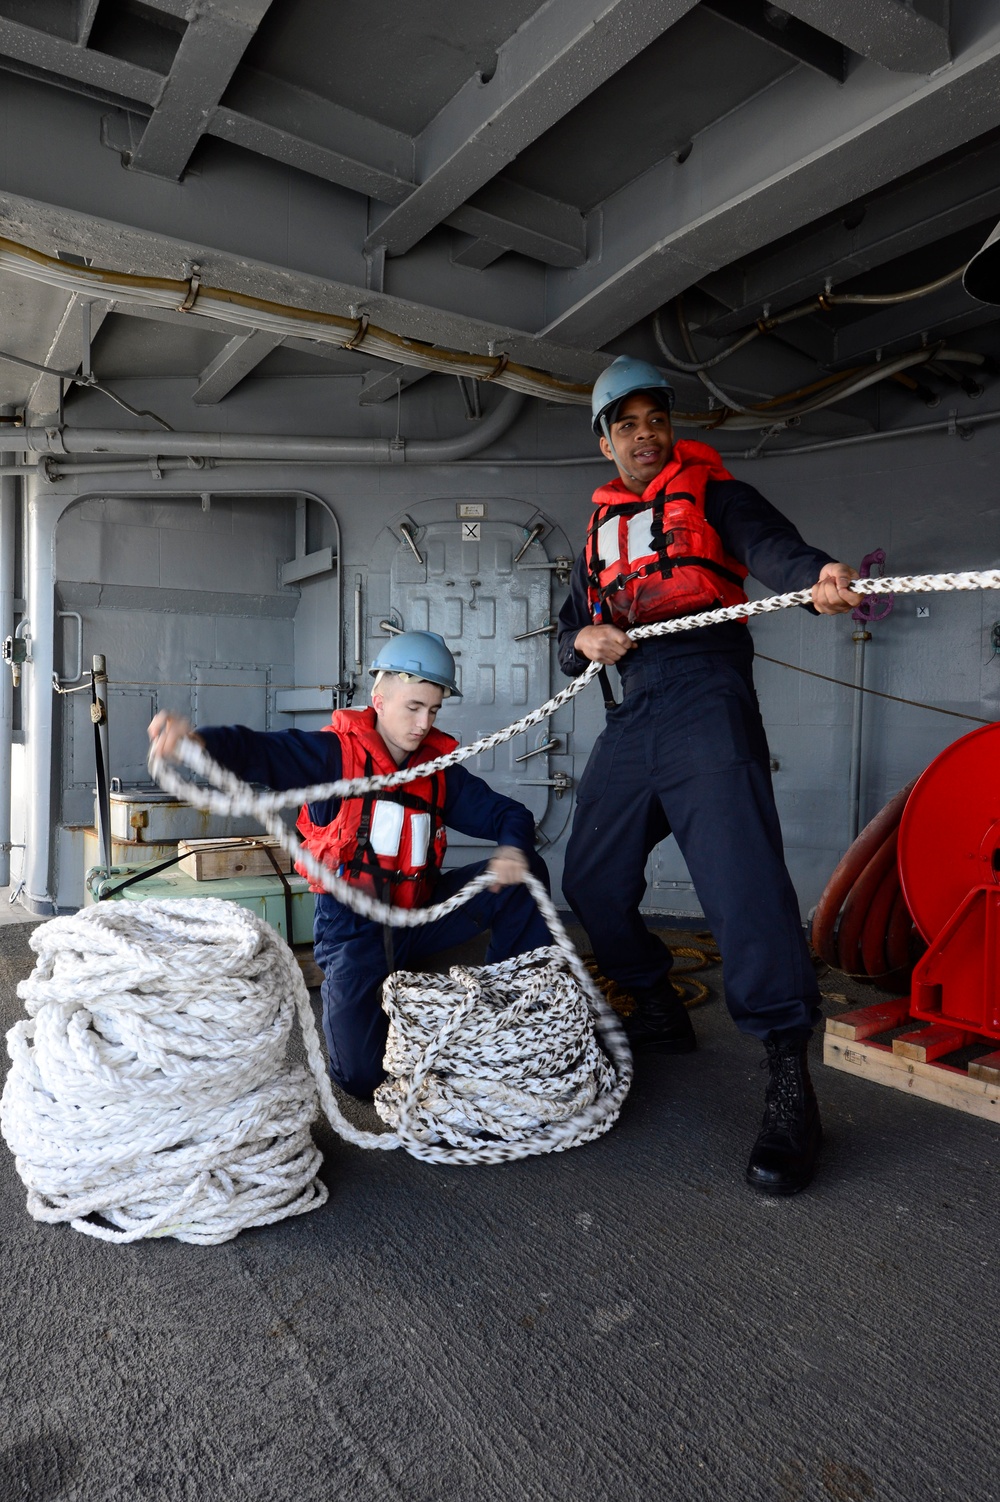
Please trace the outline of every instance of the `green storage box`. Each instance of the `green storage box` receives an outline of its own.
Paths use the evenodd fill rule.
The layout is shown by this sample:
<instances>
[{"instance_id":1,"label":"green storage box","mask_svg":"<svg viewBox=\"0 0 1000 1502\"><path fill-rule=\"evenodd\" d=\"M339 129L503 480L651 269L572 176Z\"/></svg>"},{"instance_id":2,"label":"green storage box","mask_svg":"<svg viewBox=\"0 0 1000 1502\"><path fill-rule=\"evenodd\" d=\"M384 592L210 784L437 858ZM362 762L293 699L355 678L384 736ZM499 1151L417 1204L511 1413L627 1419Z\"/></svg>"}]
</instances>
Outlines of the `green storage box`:
<instances>
[{"instance_id":1,"label":"green storage box","mask_svg":"<svg viewBox=\"0 0 1000 1502\"><path fill-rule=\"evenodd\" d=\"M124 900L139 901L155 898L217 898L237 903L262 917L287 941L286 902L282 881L277 875L236 877L200 882L178 871L170 870L116 890L120 883L144 870L142 866L125 865L114 867L111 874L102 881L103 900ZM315 897L302 877L292 873L286 878L291 892L293 945L312 944Z\"/></svg>"}]
</instances>

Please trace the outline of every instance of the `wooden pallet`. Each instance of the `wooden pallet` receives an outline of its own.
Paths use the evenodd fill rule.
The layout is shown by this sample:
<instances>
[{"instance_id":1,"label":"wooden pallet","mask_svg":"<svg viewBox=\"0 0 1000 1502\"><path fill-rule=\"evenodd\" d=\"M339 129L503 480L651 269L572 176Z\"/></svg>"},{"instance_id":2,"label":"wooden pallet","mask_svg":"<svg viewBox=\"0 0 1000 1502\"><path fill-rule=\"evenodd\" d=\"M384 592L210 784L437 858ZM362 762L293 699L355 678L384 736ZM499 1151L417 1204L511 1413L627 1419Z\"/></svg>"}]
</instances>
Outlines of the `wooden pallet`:
<instances>
[{"instance_id":1,"label":"wooden pallet","mask_svg":"<svg viewBox=\"0 0 1000 1502\"><path fill-rule=\"evenodd\" d=\"M824 1040L824 1063L841 1070L989 1120L1000 1122L1000 1051L988 1053L963 1068L940 1062L941 1057L982 1039L949 1025L920 1025L895 1037L891 1044L873 1042L873 1037L896 1029L910 1020L906 998L879 1003L827 1019Z\"/></svg>"}]
</instances>

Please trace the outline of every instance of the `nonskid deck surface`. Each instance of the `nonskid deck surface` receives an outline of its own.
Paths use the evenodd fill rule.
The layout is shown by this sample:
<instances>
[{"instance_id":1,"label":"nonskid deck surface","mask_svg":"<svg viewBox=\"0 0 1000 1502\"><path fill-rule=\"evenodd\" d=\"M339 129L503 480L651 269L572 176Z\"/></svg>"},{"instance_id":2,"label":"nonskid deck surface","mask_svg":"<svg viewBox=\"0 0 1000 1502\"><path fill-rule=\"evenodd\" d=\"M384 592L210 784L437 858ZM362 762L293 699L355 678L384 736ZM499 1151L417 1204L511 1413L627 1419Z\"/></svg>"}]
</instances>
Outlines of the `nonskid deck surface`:
<instances>
[{"instance_id":1,"label":"nonskid deck surface","mask_svg":"<svg viewBox=\"0 0 1000 1502\"><path fill-rule=\"evenodd\" d=\"M763 1093L757 1046L737 1035L718 999L694 1013L703 1047L689 1058L645 1057L619 1124L601 1141L566 1154L484 1169L430 1168L402 1154L364 1154L320 1132L331 1199L321 1211L205 1249L163 1239L120 1248L30 1221L10 1154L0 1150L0 1315L4 1331L0 1401L0 1501L93 1502L141 1497L276 1502L457 1502L697 1499L880 1502L995 1498L994 1403L1000 1357L985 1328L992 1304L1000 1132L996 1126L822 1067L814 1067L828 1136L822 1171L810 1193L781 1202L757 1196L741 1180ZM31 967L26 925L0 928L0 1021L5 1029L20 1012L13 986ZM822 984L858 1005L872 996L833 975Z\"/></svg>"}]
</instances>

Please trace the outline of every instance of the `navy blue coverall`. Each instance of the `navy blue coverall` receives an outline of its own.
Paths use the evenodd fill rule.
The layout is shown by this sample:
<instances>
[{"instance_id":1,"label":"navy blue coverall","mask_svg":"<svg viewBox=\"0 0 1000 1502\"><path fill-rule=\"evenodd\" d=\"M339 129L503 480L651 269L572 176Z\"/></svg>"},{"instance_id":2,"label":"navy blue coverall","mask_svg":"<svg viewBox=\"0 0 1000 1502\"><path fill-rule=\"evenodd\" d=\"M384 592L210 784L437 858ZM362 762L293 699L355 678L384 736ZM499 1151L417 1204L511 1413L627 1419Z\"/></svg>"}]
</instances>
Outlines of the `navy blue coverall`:
<instances>
[{"instance_id":1,"label":"navy blue coverall","mask_svg":"<svg viewBox=\"0 0 1000 1502\"><path fill-rule=\"evenodd\" d=\"M329 894L317 894L314 927L315 959L325 973L322 988L323 1020L332 1077L351 1095L368 1097L384 1077L382 1063L388 1027L379 992L389 970L382 926L353 912ZM394 961L398 968L413 968L435 953L491 931L486 963L506 959L552 942L549 931L525 885L519 884L482 892L449 916L418 927L392 929ZM280 791L335 780L342 776L342 752L336 733L303 731L257 732L242 726L198 728L210 755L245 780ZM548 887L548 869L534 850L534 822L525 806L496 792L460 765L445 771L444 824L461 833L523 850L534 874ZM485 868L486 861L439 873L430 902L442 902ZM313 824L330 824L338 814L339 799L309 805Z\"/></svg>"},{"instance_id":2,"label":"navy blue coverall","mask_svg":"<svg viewBox=\"0 0 1000 1502\"><path fill-rule=\"evenodd\" d=\"M726 1001L739 1029L761 1039L811 1029L819 1017L817 984L803 935L796 895L786 868L770 776L769 752L752 679L753 642L746 624L735 622L641 642L617 663L624 697L610 713L580 782L563 883L564 895L587 931L600 969L627 990L664 985L672 963L669 951L647 928L638 910L645 891L645 867L650 851L673 831L723 958ZM726 550L772 591L785 592L811 586L831 556L806 544L794 526L752 487L738 481L708 481L705 516L721 537ZM589 662L573 648L578 631L591 623L583 555L575 563L570 594L559 615L559 662L568 676L579 676Z\"/></svg>"}]
</instances>

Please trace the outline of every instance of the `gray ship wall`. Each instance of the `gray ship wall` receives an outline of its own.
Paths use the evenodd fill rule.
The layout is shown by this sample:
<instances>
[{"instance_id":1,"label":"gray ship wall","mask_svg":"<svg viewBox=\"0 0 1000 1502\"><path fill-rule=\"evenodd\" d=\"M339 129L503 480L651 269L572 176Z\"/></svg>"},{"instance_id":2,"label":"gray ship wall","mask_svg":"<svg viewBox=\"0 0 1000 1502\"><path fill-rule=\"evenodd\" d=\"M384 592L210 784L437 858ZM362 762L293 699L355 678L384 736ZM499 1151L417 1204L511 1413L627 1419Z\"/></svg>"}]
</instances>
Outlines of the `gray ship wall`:
<instances>
[{"instance_id":1,"label":"gray ship wall","mask_svg":"<svg viewBox=\"0 0 1000 1502\"><path fill-rule=\"evenodd\" d=\"M259 728L319 727L328 717L336 685L353 678L362 703L368 675L356 673L355 604L359 587L363 665L386 638L379 620L444 629L462 665L465 700L445 706L439 723L465 739L515 718L561 684L552 636L510 639L554 619L566 591L557 573L540 566L579 548L592 490L609 472L605 465L558 467L532 461L587 453L593 442L584 411L531 402L485 464L371 466L262 465L70 477L44 489L81 498L64 512L57 531L57 608L82 615L84 664L98 651L107 655L110 679L112 771L127 783L145 779L145 726L155 708L177 708L201 723L240 722ZM1000 430L986 427L968 441L942 434L794 458L730 459L733 472L753 483L793 519L809 540L850 561L883 546L890 574L997 566L1000 549L1000 503L994 478ZM847 844L852 690L760 661L756 680L776 766L774 779L790 865L805 916ZM990 633L1000 600L981 594L899 598L866 647L866 682L874 688L987 720L1000 715L1000 657L991 658ZM604 716L596 685L561 713L550 732L522 737L479 770L530 804L558 887L573 798L544 783L564 773L577 783ZM356 379L247 380L221 407L199 411L200 426L238 431L394 435L397 403L359 409ZM866 695L864 702L862 822L972 722ZM92 820L93 748L86 693L61 698L54 773L59 817L52 888L62 908L80 903L85 859L79 829ZM759 653L836 678L853 678L854 650L850 618L817 619L798 609L759 619L751 627ZM456 382L431 376L403 394L399 417L404 438L449 437L467 423ZM650 861L648 905L659 912L698 912L697 899L672 840ZM130 402L155 409L176 427L192 427L189 380L116 384ZM65 677L75 671L76 621L59 619L56 658ZM99 397L87 394L73 410L73 421L102 425L109 419ZM305 551L322 571L284 586L280 569ZM459 505L483 506L479 539L463 540ZM538 521L545 530L515 565L511 551ZM418 564L398 529L407 519L422 557ZM519 764L514 757L542 746L550 734L558 745ZM336 556L334 569L321 569L326 547ZM474 858L460 840L451 859ZM338 531L315 497L332 507Z\"/></svg>"}]
</instances>

